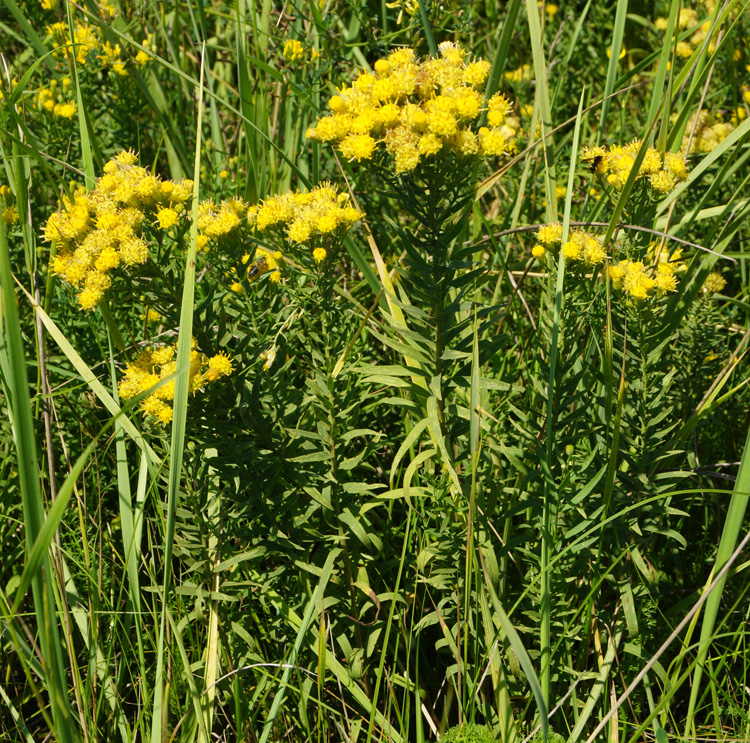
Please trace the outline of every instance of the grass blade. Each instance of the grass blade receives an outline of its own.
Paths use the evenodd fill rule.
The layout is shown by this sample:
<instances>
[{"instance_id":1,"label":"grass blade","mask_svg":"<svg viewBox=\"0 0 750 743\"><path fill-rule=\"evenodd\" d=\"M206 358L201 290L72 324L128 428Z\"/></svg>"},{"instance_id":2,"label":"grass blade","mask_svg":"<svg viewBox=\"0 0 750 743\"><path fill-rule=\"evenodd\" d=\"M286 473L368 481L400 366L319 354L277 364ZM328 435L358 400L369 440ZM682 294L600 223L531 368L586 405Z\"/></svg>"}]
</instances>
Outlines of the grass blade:
<instances>
[{"instance_id":1,"label":"grass blade","mask_svg":"<svg viewBox=\"0 0 750 743\"><path fill-rule=\"evenodd\" d=\"M157 646L157 660L150 743L161 743L163 735L164 665L167 602L170 591L172 555L173 551L176 513L181 481L190 380L190 363L196 271L196 252L199 198L201 143L201 127L203 107L203 85L198 88L196 138L193 183L192 217L189 243L185 261L185 269L177 350L177 361L168 483L167 507L161 617ZM202 50L200 80L202 80L205 57L205 43Z\"/></svg>"}]
</instances>

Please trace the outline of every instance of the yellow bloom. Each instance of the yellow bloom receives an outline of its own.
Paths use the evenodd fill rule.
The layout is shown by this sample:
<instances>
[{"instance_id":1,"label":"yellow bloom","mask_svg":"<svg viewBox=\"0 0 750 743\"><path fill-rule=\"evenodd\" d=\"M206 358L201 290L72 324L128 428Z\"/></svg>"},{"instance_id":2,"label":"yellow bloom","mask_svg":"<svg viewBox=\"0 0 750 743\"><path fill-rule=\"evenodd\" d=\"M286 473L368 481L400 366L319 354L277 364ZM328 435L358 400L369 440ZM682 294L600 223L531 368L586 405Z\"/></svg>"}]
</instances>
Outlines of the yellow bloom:
<instances>
[{"instance_id":1,"label":"yellow bloom","mask_svg":"<svg viewBox=\"0 0 750 743\"><path fill-rule=\"evenodd\" d=\"M443 143L441 139L434 134L430 133L427 133L420 138L418 145L419 152L423 155L427 156L436 154L438 152L442 149Z\"/></svg>"},{"instance_id":2,"label":"yellow bloom","mask_svg":"<svg viewBox=\"0 0 750 743\"><path fill-rule=\"evenodd\" d=\"M54 115L61 118L65 118L70 120L74 116L76 111L76 107L75 103L71 102L65 103L59 103L54 105L53 111Z\"/></svg>"},{"instance_id":3,"label":"yellow bloom","mask_svg":"<svg viewBox=\"0 0 750 743\"><path fill-rule=\"evenodd\" d=\"M5 225L9 226L16 223L19 218L18 212L15 206L10 206L2 209L2 219Z\"/></svg>"},{"instance_id":4,"label":"yellow bloom","mask_svg":"<svg viewBox=\"0 0 750 743\"><path fill-rule=\"evenodd\" d=\"M167 207L161 209L157 212L156 217L158 224L160 230L169 230L179 222L179 215L174 209Z\"/></svg>"},{"instance_id":5,"label":"yellow bloom","mask_svg":"<svg viewBox=\"0 0 750 743\"><path fill-rule=\"evenodd\" d=\"M296 62L302 59L304 55L304 48L302 42L292 39L285 42L283 49L283 58L290 62Z\"/></svg>"},{"instance_id":6,"label":"yellow bloom","mask_svg":"<svg viewBox=\"0 0 750 743\"><path fill-rule=\"evenodd\" d=\"M390 155L395 173L411 172L426 158L436 156L439 152L450 151L465 156L475 155L492 156L514 151L520 121L511 114L512 105L503 95L495 95L487 102L489 127L478 133L473 126L483 108L482 96L478 89L485 83L491 65L485 60L468 61L464 49L450 41L440 44L440 56L420 62L411 48L399 49L374 64L374 73L362 72L355 76L350 86L343 85L329 101L331 114L320 118L306 133L306 137L315 141L337 143L342 155L351 161L371 161L381 145Z\"/></svg>"},{"instance_id":7,"label":"yellow bloom","mask_svg":"<svg viewBox=\"0 0 750 743\"><path fill-rule=\"evenodd\" d=\"M356 160L358 161L371 159L376 146L375 140L367 134L349 134L341 143L339 147L342 154L349 161Z\"/></svg>"},{"instance_id":8,"label":"yellow bloom","mask_svg":"<svg viewBox=\"0 0 750 743\"><path fill-rule=\"evenodd\" d=\"M231 374L233 370L231 361L226 353L222 351L218 354L208 359L208 368L203 375L207 381L214 381L223 376L227 376Z\"/></svg>"},{"instance_id":9,"label":"yellow bloom","mask_svg":"<svg viewBox=\"0 0 750 743\"><path fill-rule=\"evenodd\" d=\"M468 85L477 88L484 84L491 68L491 64L485 60L478 60L467 65L464 71L464 79Z\"/></svg>"},{"instance_id":10,"label":"yellow bloom","mask_svg":"<svg viewBox=\"0 0 750 743\"><path fill-rule=\"evenodd\" d=\"M562 225L558 223L542 225L537 232L537 239L539 242L549 246L560 242L562 238Z\"/></svg>"},{"instance_id":11,"label":"yellow bloom","mask_svg":"<svg viewBox=\"0 0 750 743\"><path fill-rule=\"evenodd\" d=\"M562 245L561 251L564 257L568 260L574 260L579 258L581 253L581 247L576 241L570 240Z\"/></svg>"},{"instance_id":12,"label":"yellow bloom","mask_svg":"<svg viewBox=\"0 0 750 743\"><path fill-rule=\"evenodd\" d=\"M491 156L491 155L500 156L506 152L508 143L507 140L501 131L497 129L490 129L486 127L482 127L479 131L478 135L479 145L484 155Z\"/></svg>"},{"instance_id":13,"label":"yellow bloom","mask_svg":"<svg viewBox=\"0 0 750 743\"><path fill-rule=\"evenodd\" d=\"M711 294L721 292L726 285L726 281L720 273L716 272L712 272L707 276L701 289L704 294Z\"/></svg>"}]
</instances>

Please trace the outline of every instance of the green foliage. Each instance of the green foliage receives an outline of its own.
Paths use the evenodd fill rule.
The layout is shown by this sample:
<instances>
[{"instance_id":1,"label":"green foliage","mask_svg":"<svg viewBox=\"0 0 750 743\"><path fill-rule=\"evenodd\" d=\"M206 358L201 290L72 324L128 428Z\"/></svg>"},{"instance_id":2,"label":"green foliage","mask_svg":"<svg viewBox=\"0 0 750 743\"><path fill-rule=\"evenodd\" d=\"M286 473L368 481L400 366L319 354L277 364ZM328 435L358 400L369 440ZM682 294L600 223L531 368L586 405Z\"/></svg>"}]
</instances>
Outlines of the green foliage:
<instances>
[{"instance_id":1,"label":"green foliage","mask_svg":"<svg viewBox=\"0 0 750 743\"><path fill-rule=\"evenodd\" d=\"M746 528L748 281L748 138L747 13L743 4L606 3L375 2L172 4L5 1L0 8L0 214L0 546L1 740L110 740L407 741L586 741L609 714L598 741L685 738L748 738L748 566L735 552ZM491 63L486 93L503 92L510 99L506 154L482 161L447 145L412 169L395 173L384 127L374 160L348 161L333 144L305 137L359 73L405 45L424 58L446 40ZM101 304L79 308L81 289L59 263L106 221L107 203L89 211L80 235L51 240L45 225L113 171L107 162L128 149L159 183L195 178L199 202L131 194L113 209L140 208L150 259L96 271L112 279ZM579 151L603 143L611 154L638 137L629 162L645 163L650 151L686 153L688 179L662 194L644 176L612 180ZM289 214L262 226L277 196L299 207L326 180L361 214L294 238ZM733 567L706 606L664 651L662 645L728 559ZM606 255L604 263L574 257L573 230L584 230ZM138 390L124 390L121 380L143 362ZM166 424L148 410L158 398L176 420ZM559 221L560 240L545 242L538 229ZM644 265L627 278L613 270L625 261ZM647 283L662 270L675 278L674 287ZM177 343L175 360L146 361ZM648 663L649 671L625 701L624 691ZM165 228L163 208L175 209L177 224Z\"/></svg>"}]
</instances>

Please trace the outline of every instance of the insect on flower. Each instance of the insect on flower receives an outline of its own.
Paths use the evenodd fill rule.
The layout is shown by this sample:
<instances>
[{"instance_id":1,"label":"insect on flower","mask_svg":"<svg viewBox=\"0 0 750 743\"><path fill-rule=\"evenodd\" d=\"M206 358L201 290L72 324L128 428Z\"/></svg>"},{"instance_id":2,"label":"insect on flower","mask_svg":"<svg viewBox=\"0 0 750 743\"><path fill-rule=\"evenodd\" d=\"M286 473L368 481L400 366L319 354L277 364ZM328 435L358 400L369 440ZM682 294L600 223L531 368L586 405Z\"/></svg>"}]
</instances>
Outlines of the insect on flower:
<instances>
[{"instance_id":1,"label":"insect on flower","mask_svg":"<svg viewBox=\"0 0 750 743\"><path fill-rule=\"evenodd\" d=\"M603 155L598 154L588 158L582 158L582 161L586 163L587 168L591 173L595 173L599 165L603 159Z\"/></svg>"},{"instance_id":2,"label":"insect on flower","mask_svg":"<svg viewBox=\"0 0 750 743\"><path fill-rule=\"evenodd\" d=\"M252 281L258 277L268 272L269 268L266 257L262 256L250 264L247 273L248 281Z\"/></svg>"}]
</instances>

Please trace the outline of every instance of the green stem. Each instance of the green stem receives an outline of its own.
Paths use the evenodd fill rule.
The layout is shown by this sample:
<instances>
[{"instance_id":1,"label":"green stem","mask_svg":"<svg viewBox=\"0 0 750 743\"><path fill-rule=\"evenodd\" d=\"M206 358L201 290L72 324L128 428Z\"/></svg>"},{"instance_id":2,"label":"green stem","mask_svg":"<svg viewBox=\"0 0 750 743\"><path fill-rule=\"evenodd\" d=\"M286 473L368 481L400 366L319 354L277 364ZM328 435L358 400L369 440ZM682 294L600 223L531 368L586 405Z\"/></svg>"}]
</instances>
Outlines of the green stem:
<instances>
[{"instance_id":1,"label":"green stem","mask_svg":"<svg viewBox=\"0 0 750 743\"><path fill-rule=\"evenodd\" d=\"M558 262L554 310L551 337L549 371L546 406L546 436L545 457L542 465L544 480L544 491L540 564L540 586L541 590L540 613L540 683L544 705L548 710L550 701L551 659L551 591L550 568L553 546L552 509L557 501L557 484L552 471L554 431L554 402L557 359L562 309L565 268L565 259L561 252Z\"/></svg>"},{"instance_id":2,"label":"green stem","mask_svg":"<svg viewBox=\"0 0 750 743\"><path fill-rule=\"evenodd\" d=\"M349 591L350 609L354 624L355 638L358 648L363 650L364 646L358 618L358 604L353 571L345 534L340 517L342 513L338 489L338 465L337 446L338 434L337 415L334 392L337 387L337 381L332 372L335 355L331 353L330 336L330 326L333 315L333 307L331 303L333 280L328 280L322 292L321 303L321 323L325 355L328 396L326 403L329 416L329 444L331 487L331 501L335 514ZM362 677L366 694L372 699L372 692L366 672Z\"/></svg>"}]
</instances>

